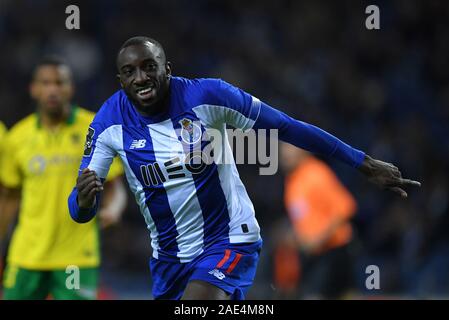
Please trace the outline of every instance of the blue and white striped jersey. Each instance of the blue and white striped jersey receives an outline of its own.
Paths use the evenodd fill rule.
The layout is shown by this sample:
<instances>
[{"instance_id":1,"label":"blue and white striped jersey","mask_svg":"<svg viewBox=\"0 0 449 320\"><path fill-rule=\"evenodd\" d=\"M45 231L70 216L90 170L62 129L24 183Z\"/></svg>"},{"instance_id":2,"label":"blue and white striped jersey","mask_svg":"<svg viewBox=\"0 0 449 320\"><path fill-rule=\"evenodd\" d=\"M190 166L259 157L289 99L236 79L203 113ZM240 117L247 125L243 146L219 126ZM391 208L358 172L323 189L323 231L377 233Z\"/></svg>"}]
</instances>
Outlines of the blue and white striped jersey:
<instances>
[{"instance_id":1,"label":"blue and white striped jersey","mask_svg":"<svg viewBox=\"0 0 449 320\"><path fill-rule=\"evenodd\" d=\"M167 110L155 116L141 116L133 106L124 91L120 90L107 100L97 114L88 132L83 160L80 171L87 167L97 173L100 178L105 178L115 155L119 154L125 167L126 176L150 231L154 257L166 261L189 262L202 253L207 246L218 243L251 243L260 240L260 230L256 220L253 206L241 181L234 162L226 131L226 123L241 130L277 129L279 139L314 153L333 157L353 167L358 167L364 161L365 153L350 146L322 129L292 118L262 102L245 92L221 80L215 79L199 79L191 80L179 77L172 77L170 85L170 96ZM80 223L86 222L94 217L98 203L94 209L79 209L76 186L67 201L72 219ZM219 144L211 138L221 137Z\"/></svg>"},{"instance_id":2,"label":"blue and white striped jersey","mask_svg":"<svg viewBox=\"0 0 449 320\"><path fill-rule=\"evenodd\" d=\"M165 112L152 117L140 115L122 89L117 92L106 101L97 114L89 130L86 148L80 171L87 167L95 171L100 178L105 178L115 155L119 154L124 165L127 179L149 229L154 258L169 261L189 262L203 252L204 248L216 242L231 243L250 243L260 240L260 230L255 215L253 205L240 179L234 163L198 162L198 152L202 150L211 142L202 138L208 128L218 130L224 138L221 146L213 151L233 157L226 135L226 124L245 130L251 129L260 111L261 102L247 93L221 80L215 79L189 79L178 77L171 77L169 106Z\"/></svg>"}]
</instances>

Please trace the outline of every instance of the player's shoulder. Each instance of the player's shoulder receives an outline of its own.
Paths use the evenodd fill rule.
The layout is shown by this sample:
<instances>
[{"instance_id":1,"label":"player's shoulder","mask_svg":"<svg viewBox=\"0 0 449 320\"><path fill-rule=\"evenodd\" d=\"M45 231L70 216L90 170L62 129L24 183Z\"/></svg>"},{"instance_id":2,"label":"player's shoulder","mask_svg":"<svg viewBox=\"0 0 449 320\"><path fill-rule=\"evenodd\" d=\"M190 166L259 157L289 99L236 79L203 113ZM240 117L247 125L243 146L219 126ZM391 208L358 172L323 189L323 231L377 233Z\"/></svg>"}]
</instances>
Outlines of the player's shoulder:
<instances>
[{"instance_id":1,"label":"player's shoulder","mask_svg":"<svg viewBox=\"0 0 449 320\"><path fill-rule=\"evenodd\" d=\"M173 76L172 75L171 80L178 84L182 84L187 86L191 85L195 86L196 85L205 86L212 85L216 85L222 82L223 82L223 80L219 78L190 78L177 76Z\"/></svg>"},{"instance_id":2,"label":"player's shoulder","mask_svg":"<svg viewBox=\"0 0 449 320\"><path fill-rule=\"evenodd\" d=\"M178 77L175 77L175 88L180 88L184 89L184 96L195 105L202 104L214 104L221 105L226 104L227 101L234 98L238 88L237 88L220 78L198 78L190 79Z\"/></svg>"},{"instance_id":3,"label":"player's shoulder","mask_svg":"<svg viewBox=\"0 0 449 320\"><path fill-rule=\"evenodd\" d=\"M38 128L38 117L36 113L33 113L20 120L15 124L12 127L8 132L7 136L11 139L17 139L24 136L29 136L34 130Z\"/></svg>"},{"instance_id":4,"label":"player's shoulder","mask_svg":"<svg viewBox=\"0 0 449 320\"><path fill-rule=\"evenodd\" d=\"M216 90L227 84L225 81L219 78L195 78L189 79L191 78L177 77L172 77L172 81L174 81L175 85L187 88L192 90L201 90L205 91L212 90Z\"/></svg>"},{"instance_id":5,"label":"player's shoulder","mask_svg":"<svg viewBox=\"0 0 449 320\"><path fill-rule=\"evenodd\" d=\"M74 107L76 108L74 112L76 113L76 122L79 123L83 124L92 122L95 116L95 112L89 110L79 106Z\"/></svg>"},{"instance_id":6,"label":"player's shoulder","mask_svg":"<svg viewBox=\"0 0 449 320\"><path fill-rule=\"evenodd\" d=\"M128 107L130 103L124 91L122 90L118 90L105 101L96 114L93 121L96 125L105 128L117 124L121 124L123 121L123 111Z\"/></svg>"}]
</instances>

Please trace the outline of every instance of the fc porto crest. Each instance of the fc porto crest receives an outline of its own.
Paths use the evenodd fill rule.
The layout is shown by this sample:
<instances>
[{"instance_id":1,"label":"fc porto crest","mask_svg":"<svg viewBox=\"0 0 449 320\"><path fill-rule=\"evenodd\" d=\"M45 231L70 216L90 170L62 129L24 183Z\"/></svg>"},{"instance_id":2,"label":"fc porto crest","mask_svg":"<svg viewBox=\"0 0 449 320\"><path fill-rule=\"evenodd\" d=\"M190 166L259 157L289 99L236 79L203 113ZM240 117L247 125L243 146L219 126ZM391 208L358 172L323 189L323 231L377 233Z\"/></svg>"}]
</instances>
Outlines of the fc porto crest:
<instances>
[{"instance_id":1,"label":"fc porto crest","mask_svg":"<svg viewBox=\"0 0 449 320\"><path fill-rule=\"evenodd\" d=\"M188 144L194 144L200 141L202 134L201 127L197 124L192 121L192 120L185 118L184 118L178 122L181 126L181 137L184 142Z\"/></svg>"}]
</instances>

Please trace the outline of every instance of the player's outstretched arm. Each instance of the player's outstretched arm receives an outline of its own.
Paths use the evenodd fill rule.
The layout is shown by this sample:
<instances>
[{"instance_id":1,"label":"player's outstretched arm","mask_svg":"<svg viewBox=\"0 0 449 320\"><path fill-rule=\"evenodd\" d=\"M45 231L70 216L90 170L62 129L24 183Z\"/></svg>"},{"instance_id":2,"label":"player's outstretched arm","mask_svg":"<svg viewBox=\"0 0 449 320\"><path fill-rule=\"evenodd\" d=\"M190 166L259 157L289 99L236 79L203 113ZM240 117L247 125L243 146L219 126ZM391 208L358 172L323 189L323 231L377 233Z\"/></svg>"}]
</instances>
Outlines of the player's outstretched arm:
<instances>
[{"instance_id":1,"label":"player's outstretched arm","mask_svg":"<svg viewBox=\"0 0 449 320\"><path fill-rule=\"evenodd\" d=\"M278 138L283 141L313 153L328 157L332 157L354 168L358 169L367 176L370 181L379 186L397 193L404 197L408 196L403 188L407 186L420 186L419 182L402 178L398 169L391 164L378 160L373 159L360 150L356 149L320 128L302 121L297 120L263 102L240 89L222 81L210 80L203 82L205 99L216 106L225 106L221 108L211 108L204 110L196 110L212 124L224 122L232 126L243 130L254 129L277 130Z\"/></svg>"},{"instance_id":2,"label":"player's outstretched arm","mask_svg":"<svg viewBox=\"0 0 449 320\"><path fill-rule=\"evenodd\" d=\"M336 137L316 126L297 120L278 110L262 102L260 107L260 111L257 119L254 124L253 128L257 130L260 129L273 129L277 130L279 139L283 141L313 153L328 157L332 157L352 167L357 168L363 163L365 156L364 152L356 149L340 140Z\"/></svg>"},{"instance_id":3,"label":"player's outstretched arm","mask_svg":"<svg viewBox=\"0 0 449 320\"><path fill-rule=\"evenodd\" d=\"M409 186L420 186L419 182L403 178L399 169L392 164L371 158L363 152L352 147L325 131L317 127L298 120L294 119L282 112L262 103L260 109L259 116L254 125L254 129L277 129L278 133L279 139L311 152L323 155L329 157L333 157L361 171L367 177L369 181L384 189L387 189L397 193L403 197L408 197L403 188Z\"/></svg>"},{"instance_id":4,"label":"player's outstretched arm","mask_svg":"<svg viewBox=\"0 0 449 320\"><path fill-rule=\"evenodd\" d=\"M367 177L369 181L382 188L390 190L400 195L405 198L408 196L406 191L403 188L410 186L421 186L420 182L408 179L403 178L401 173L399 169L395 166L393 164L374 159L367 155L365 157L362 163L359 167L359 170Z\"/></svg>"}]
</instances>

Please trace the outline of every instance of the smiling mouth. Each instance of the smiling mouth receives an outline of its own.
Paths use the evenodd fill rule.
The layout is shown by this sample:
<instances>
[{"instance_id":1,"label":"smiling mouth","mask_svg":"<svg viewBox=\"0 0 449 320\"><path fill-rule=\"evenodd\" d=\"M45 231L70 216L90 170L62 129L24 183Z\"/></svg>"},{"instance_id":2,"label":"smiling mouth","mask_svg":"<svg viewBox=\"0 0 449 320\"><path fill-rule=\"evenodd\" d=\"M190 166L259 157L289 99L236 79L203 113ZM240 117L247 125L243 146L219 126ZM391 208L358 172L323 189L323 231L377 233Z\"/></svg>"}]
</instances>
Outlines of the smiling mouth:
<instances>
[{"instance_id":1,"label":"smiling mouth","mask_svg":"<svg viewBox=\"0 0 449 320\"><path fill-rule=\"evenodd\" d=\"M142 88L136 90L137 97L140 99L145 100L151 98L155 93L155 86L154 84L150 84Z\"/></svg>"}]
</instances>

